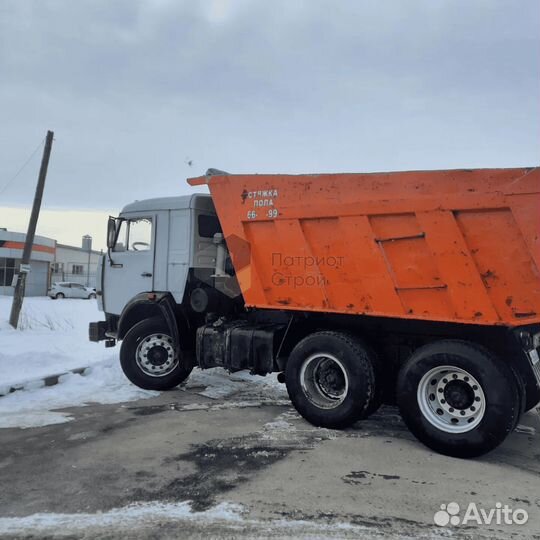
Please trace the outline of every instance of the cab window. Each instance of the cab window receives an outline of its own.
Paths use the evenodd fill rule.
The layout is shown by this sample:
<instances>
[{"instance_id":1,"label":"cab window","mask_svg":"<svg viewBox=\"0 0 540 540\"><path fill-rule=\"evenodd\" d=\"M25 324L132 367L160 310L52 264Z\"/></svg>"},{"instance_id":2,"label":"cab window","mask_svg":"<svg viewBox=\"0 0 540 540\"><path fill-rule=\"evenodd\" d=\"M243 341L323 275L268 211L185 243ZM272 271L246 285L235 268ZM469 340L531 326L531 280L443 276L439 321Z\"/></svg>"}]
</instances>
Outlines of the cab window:
<instances>
[{"instance_id":1,"label":"cab window","mask_svg":"<svg viewBox=\"0 0 540 540\"><path fill-rule=\"evenodd\" d=\"M114 244L113 252L122 252L126 250L127 240L128 221L124 220L120 220L119 228L117 236L115 246Z\"/></svg>"},{"instance_id":2,"label":"cab window","mask_svg":"<svg viewBox=\"0 0 540 540\"><path fill-rule=\"evenodd\" d=\"M135 218L121 221L116 243L113 252L134 251L149 251L152 241L152 218L143 218Z\"/></svg>"},{"instance_id":3,"label":"cab window","mask_svg":"<svg viewBox=\"0 0 540 540\"><path fill-rule=\"evenodd\" d=\"M152 222L151 218L138 218L129 221L128 238L127 247L128 245L128 251L146 251L150 249L152 237Z\"/></svg>"},{"instance_id":4,"label":"cab window","mask_svg":"<svg viewBox=\"0 0 540 540\"><path fill-rule=\"evenodd\" d=\"M219 220L216 215L210 215L200 214L198 217L198 226L199 236L203 238L213 238L216 233L222 233L221 226Z\"/></svg>"}]
</instances>

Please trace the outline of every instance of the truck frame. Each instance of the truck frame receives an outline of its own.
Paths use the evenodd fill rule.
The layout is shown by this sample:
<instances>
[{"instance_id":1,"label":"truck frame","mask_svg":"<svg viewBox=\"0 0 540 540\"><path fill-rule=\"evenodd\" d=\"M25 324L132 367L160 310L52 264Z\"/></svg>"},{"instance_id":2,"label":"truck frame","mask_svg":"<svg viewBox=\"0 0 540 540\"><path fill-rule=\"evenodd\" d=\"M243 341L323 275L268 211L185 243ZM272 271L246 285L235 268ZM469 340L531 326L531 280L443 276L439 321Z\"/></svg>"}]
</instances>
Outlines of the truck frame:
<instances>
[{"instance_id":1,"label":"truck frame","mask_svg":"<svg viewBox=\"0 0 540 540\"><path fill-rule=\"evenodd\" d=\"M456 457L474 457L496 448L516 426L522 413L540 402L540 168L519 168L355 174L288 175L232 175L212 169L204 176L187 180L193 186L207 186L211 193L138 201L125 207L118 217L109 217L106 254L99 260L97 298L106 319L90 324L90 339L113 347L121 339L120 362L128 379L144 389L170 390L185 380L194 368L222 367L230 371L247 370L260 375L277 372L298 412L312 424L339 430L373 414L383 402L396 403L407 426L418 439L436 451Z\"/></svg>"}]
</instances>

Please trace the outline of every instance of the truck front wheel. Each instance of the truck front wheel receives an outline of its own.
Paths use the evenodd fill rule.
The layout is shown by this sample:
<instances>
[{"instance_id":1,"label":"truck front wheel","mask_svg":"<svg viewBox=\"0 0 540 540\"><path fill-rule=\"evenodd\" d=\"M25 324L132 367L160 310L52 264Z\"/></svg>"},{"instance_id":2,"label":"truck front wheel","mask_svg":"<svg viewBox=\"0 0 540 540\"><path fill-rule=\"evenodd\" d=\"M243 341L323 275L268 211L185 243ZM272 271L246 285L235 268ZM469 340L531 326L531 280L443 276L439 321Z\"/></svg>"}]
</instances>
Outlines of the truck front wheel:
<instances>
[{"instance_id":1,"label":"truck front wheel","mask_svg":"<svg viewBox=\"0 0 540 540\"><path fill-rule=\"evenodd\" d=\"M346 427L365 417L374 410L375 390L375 377L374 368L369 349L358 339L348 334L330 331L321 331L308 336L298 343L289 356L285 375L288 394L297 411L308 421L316 426L339 429Z\"/></svg>"},{"instance_id":2,"label":"truck front wheel","mask_svg":"<svg viewBox=\"0 0 540 540\"><path fill-rule=\"evenodd\" d=\"M413 354L400 371L397 386L397 401L402 417L412 433L427 446L442 454L463 458L479 456L490 451L499 445L514 428L521 412L519 389L512 369L486 349L472 343L454 340L444 340L421 347Z\"/></svg>"},{"instance_id":3,"label":"truck front wheel","mask_svg":"<svg viewBox=\"0 0 540 540\"><path fill-rule=\"evenodd\" d=\"M172 338L165 322L159 316L151 319L146 319L136 324L128 331L123 340L120 352L120 362L124 373L131 382L140 388L152 390L168 390L174 388L188 377L193 367L192 363L188 361L177 351Z\"/></svg>"}]
</instances>

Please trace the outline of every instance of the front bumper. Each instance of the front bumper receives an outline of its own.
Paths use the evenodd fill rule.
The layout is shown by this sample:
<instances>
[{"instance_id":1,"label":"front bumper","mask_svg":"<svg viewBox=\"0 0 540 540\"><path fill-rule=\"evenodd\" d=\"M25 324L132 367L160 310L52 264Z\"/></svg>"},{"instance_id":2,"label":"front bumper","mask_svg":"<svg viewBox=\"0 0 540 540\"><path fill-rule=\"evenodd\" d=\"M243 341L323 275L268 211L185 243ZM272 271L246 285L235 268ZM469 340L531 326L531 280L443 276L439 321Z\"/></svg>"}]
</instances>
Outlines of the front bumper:
<instances>
[{"instance_id":1,"label":"front bumper","mask_svg":"<svg viewBox=\"0 0 540 540\"><path fill-rule=\"evenodd\" d=\"M89 322L89 340L93 342L105 341L108 342L117 338L118 316L105 313L105 321Z\"/></svg>"},{"instance_id":2,"label":"front bumper","mask_svg":"<svg viewBox=\"0 0 540 540\"><path fill-rule=\"evenodd\" d=\"M89 340L93 342L97 342L102 341L108 339L106 333L108 329L108 325L106 321L100 321L96 322L89 322Z\"/></svg>"}]
</instances>

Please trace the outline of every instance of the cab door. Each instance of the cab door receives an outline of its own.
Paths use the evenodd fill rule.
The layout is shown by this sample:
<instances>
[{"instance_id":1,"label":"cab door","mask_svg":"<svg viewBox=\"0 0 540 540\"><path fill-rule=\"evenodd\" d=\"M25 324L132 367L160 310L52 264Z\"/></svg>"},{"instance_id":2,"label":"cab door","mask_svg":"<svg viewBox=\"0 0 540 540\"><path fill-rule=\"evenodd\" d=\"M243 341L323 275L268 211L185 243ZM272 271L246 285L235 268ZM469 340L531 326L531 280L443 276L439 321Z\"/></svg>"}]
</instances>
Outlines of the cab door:
<instances>
[{"instance_id":1,"label":"cab door","mask_svg":"<svg viewBox=\"0 0 540 540\"><path fill-rule=\"evenodd\" d=\"M149 292L153 290L154 282L155 235L157 221L156 213L144 213L146 214L124 216L120 223L116 244L109 252L104 261L104 281L103 294L104 312L113 314L120 315L124 307L133 297L142 292Z\"/></svg>"}]
</instances>

